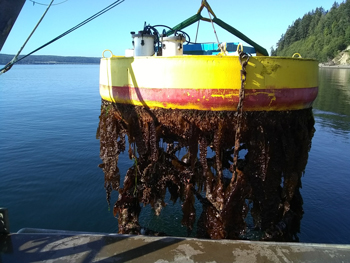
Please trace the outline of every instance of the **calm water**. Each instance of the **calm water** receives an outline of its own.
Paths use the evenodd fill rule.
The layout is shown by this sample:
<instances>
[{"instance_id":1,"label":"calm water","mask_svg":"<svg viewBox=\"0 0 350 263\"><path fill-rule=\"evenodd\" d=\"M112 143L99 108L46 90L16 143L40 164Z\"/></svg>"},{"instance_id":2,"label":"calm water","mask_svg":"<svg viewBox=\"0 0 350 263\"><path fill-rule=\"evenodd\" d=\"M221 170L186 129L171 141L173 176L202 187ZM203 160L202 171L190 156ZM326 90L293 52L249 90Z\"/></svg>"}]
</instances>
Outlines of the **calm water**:
<instances>
[{"instance_id":1,"label":"calm water","mask_svg":"<svg viewBox=\"0 0 350 263\"><path fill-rule=\"evenodd\" d=\"M100 97L98 91L99 65L18 65L0 77L0 206L9 208L11 232L15 232L24 227L101 232L117 232L117 221L109 210L105 198L103 172L96 166L101 162L99 158L99 141L95 139L100 113ZM304 216L301 224L300 241L305 242L328 243L350 243L350 149L350 70L342 69L320 69L320 93L314 104L315 125L316 131L312 144L307 167L303 179ZM141 225L172 235L186 235L186 229L180 226L181 218L181 209L179 205L168 204L160 217L155 217L149 207L142 210ZM118 162L122 174L132 165L124 154ZM116 200L116 195L112 195L112 202Z\"/></svg>"}]
</instances>

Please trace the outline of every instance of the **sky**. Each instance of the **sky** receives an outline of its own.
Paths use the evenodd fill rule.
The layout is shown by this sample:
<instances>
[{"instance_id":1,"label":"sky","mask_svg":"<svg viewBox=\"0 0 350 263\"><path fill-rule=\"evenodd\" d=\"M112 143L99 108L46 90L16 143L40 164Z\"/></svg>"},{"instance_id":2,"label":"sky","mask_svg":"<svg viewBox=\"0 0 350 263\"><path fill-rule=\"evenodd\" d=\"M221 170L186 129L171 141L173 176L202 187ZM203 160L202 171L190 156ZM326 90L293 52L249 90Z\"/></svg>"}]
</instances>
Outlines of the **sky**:
<instances>
[{"instance_id":1,"label":"sky","mask_svg":"<svg viewBox=\"0 0 350 263\"><path fill-rule=\"evenodd\" d=\"M87 24L39 51L35 55L85 56L92 57L101 57L104 50L109 49L115 55L124 55L125 49L132 49L132 40L130 32L142 30L145 22L151 25L161 24L172 27L193 15L197 13L202 0L157 1L153 0L126 0L118 6ZM258 0L244 1L222 0L207 0L216 16L237 29L270 52L271 47L276 45L281 36L294 21L315 8L322 7L329 11L335 0ZM55 0L53 5L23 50L21 54L26 54L32 51L78 24L114 2L114 0ZM37 4L27 0L24 5L0 53L7 54L16 54L38 22L47 7L38 3L48 5L52 0L35 0ZM216 38L211 24L201 20L197 42L216 42ZM214 24L220 42L239 42L239 39ZM183 30L192 36L191 42L196 38L197 23ZM209 17L206 8L200 13L205 17Z\"/></svg>"}]
</instances>

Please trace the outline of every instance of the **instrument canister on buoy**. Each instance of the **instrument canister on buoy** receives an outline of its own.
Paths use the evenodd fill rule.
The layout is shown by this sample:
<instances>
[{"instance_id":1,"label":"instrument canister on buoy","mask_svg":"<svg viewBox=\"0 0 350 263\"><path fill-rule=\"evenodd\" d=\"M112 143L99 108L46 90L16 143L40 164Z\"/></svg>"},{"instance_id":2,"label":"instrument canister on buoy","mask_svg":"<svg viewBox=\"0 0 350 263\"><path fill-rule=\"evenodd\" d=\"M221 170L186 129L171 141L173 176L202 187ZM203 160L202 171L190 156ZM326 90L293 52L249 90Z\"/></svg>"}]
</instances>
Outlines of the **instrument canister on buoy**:
<instances>
[{"instance_id":1,"label":"instrument canister on buoy","mask_svg":"<svg viewBox=\"0 0 350 263\"><path fill-rule=\"evenodd\" d=\"M139 31L138 34L132 34L133 41L134 47L134 56L153 56L155 52L154 50L154 46L155 36L153 35L143 33L143 31Z\"/></svg>"},{"instance_id":2,"label":"instrument canister on buoy","mask_svg":"<svg viewBox=\"0 0 350 263\"><path fill-rule=\"evenodd\" d=\"M186 40L184 36L182 35L176 35L178 36L164 37L162 39L162 56L176 56L183 55L183 44L185 41Z\"/></svg>"}]
</instances>

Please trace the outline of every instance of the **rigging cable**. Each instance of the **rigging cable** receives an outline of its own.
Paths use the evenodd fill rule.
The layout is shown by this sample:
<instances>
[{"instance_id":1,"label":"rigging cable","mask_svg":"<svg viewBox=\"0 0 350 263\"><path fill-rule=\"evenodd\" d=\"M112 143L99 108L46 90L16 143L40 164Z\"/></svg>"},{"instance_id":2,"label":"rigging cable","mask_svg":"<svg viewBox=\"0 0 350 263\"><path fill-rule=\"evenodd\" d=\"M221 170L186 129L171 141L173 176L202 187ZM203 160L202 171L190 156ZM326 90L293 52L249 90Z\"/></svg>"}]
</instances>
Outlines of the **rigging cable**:
<instances>
[{"instance_id":1,"label":"rigging cable","mask_svg":"<svg viewBox=\"0 0 350 263\"><path fill-rule=\"evenodd\" d=\"M18 60L19 62L18 57L33 34L34 33L41 22L50 8L54 0L52 0L48 6L40 19L24 43L20 49L11 61L0 71L0 75L4 73L10 69Z\"/></svg>"},{"instance_id":2,"label":"rigging cable","mask_svg":"<svg viewBox=\"0 0 350 263\"><path fill-rule=\"evenodd\" d=\"M208 10L209 17L213 28L214 32L215 35L217 40L218 46L220 48L221 52L225 54L225 53L221 45L220 44L216 31L214 26L213 21L210 14L210 11ZM215 19L215 14L214 17Z\"/></svg>"},{"instance_id":3,"label":"rigging cable","mask_svg":"<svg viewBox=\"0 0 350 263\"><path fill-rule=\"evenodd\" d=\"M200 20L198 20L197 30L196 34L195 43L197 43L197 39L199 28Z\"/></svg>"},{"instance_id":4,"label":"rigging cable","mask_svg":"<svg viewBox=\"0 0 350 263\"><path fill-rule=\"evenodd\" d=\"M48 4L46 4L38 2L32 0L28 0L33 3L33 7L35 4L41 5L48 6ZM54 4L52 4L52 6L59 5L64 3L68 1L69 0L64 0L64 1Z\"/></svg>"},{"instance_id":5,"label":"rigging cable","mask_svg":"<svg viewBox=\"0 0 350 263\"><path fill-rule=\"evenodd\" d=\"M43 45L26 55L14 61L9 62L5 67L0 70L0 75L4 73L10 69L14 64L29 56L43 48L63 37L74 31L82 26L86 24L115 7L125 1L126 0L118 0L88 18L77 25L68 30L50 41Z\"/></svg>"}]
</instances>

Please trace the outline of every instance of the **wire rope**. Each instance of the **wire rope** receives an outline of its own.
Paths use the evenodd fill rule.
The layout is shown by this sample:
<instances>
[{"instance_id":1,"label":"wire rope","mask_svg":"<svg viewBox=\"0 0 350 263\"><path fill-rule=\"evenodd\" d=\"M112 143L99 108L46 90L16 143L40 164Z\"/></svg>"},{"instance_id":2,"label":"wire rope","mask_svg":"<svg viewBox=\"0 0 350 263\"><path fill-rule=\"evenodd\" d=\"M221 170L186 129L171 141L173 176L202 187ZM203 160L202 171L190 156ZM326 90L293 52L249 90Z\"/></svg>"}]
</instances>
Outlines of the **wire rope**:
<instances>
[{"instance_id":1,"label":"wire rope","mask_svg":"<svg viewBox=\"0 0 350 263\"><path fill-rule=\"evenodd\" d=\"M208 11L209 17L213 28L214 32L215 35L217 40L218 46L220 48L221 52L224 52L223 48L221 46L216 32L213 21L211 17L211 15L209 11L208 9Z\"/></svg>"},{"instance_id":2,"label":"wire rope","mask_svg":"<svg viewBox=\"0 0 350 263\"><path fill-rule=\"evenodd\" d=\"M66 31L60 35L45 44L41 46L24 56L20 58L13 62L14 61L12 61L5 66L5 67L0 70L0 75L4 73L10 69L13 65L14 64L20 61L38 51L56 41L74 31L79 28L95 19L110 10L117 6L125 1L126 0L118 0L88 18L77 25Z\"/></svg>"},{"instance_id":3,"label":"wire rope","mask_svg":"<svg viewBox=\"0 0 350 263\"><path fill-rule=\"evenodd\" d=\"M197 43L197 39L199 30L200 20L198 20L197 29L195 41L195 43Z\"/></svg>"},{"instance_id":4,"label":"wire rope","mask_svg":"<svg viewBox=\"0 0 350 263\"><path fill-rule=\"evenodd\" d=\"M36 25L24 43L20 49L11 61L0 71L0 75L4 73L10 69L16 62L20 60L18 57L31 37L34 33L43 19L50 8L54 1L55 0L52 0L41 17Z\"/></svg>"},{"instance_id":5,"label":"wire rope","mask_svg":"<svg viewBox=\"0 0 350 263\"><path fill-rule=\"evenodd\" d=\"M30 0L29 1L33 3L34 6L36 4L41 5L48 6L48 4L41 3L36 1ZM64 3L68 1L69 0L67 0L54 4L52 4L52 6L59 5Z\"/></svg>"}]
</instances>

